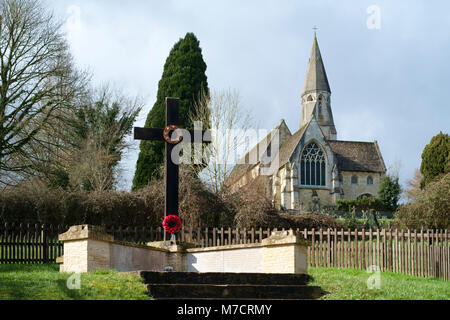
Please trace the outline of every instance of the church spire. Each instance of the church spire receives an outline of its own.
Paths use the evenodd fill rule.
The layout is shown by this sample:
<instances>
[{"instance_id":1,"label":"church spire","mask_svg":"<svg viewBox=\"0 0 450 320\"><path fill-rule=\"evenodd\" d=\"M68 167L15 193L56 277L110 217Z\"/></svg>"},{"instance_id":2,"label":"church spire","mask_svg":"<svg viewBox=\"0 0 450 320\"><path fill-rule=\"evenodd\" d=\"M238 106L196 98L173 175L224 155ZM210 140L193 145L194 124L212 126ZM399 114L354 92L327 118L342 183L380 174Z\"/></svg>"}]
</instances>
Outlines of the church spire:
<instances>
[{"instance_id":1,"label":"church spire","mask_svg":"<svg viewBox=\"0 0 450 320\"><path fill-rule=\"evenodd\" d=\"M323 91L331 93L330 87L328 81L325 69L321 55L317 40L316 34L315 33L311 54L308 65L305 80L303 86L302 92L302 96L310 92L315 91Z\"/></svg>"},{"instance_id":2,"label":"church spire","mask_svg":"<svg viewBox=\"0 0 450 320\"><path fill-rule=\"evenodd\" d=\"M308 123L315 118L325 136L329 140L336 140L337 134L334 123L331 107L331 92L318 44L316 34L314 38L312 50L301 95L302 106L301 123L301 127Z\"/></svg>"}]
</instances>

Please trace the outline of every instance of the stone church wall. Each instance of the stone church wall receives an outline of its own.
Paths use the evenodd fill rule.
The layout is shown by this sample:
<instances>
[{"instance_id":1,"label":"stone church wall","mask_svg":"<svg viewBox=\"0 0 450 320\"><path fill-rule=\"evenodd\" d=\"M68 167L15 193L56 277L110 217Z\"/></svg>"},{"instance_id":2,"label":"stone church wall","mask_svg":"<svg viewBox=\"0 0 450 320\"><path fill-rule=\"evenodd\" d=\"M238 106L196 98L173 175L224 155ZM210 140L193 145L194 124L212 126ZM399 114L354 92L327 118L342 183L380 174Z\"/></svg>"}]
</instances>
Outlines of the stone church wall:
<instances>
[{"instance_id":1,"label":"stone church wall","mask_svg":"<svg viewBox=\"0 0 450 320\"><path fill-rule=\"evenodd\" d=\"M313 194L313 189L299 188L299 206L300 210L313 211L314 207ZM314 189L316 192L319 199L320 210L324 206L334 205L334 201L332 195L328 189Z\"/></svg>"},{"instance_id":2,"label":"stone church wall","mask_svg":"<svg viewBox=\"0 0 450 320\"><path fill-rule=\"evenodd\" d=\"M342 183L344 191L343 199L354 199L364 194L370 194L376 197L383 175L379 173L367 172L342 172L343 181ZM367 180L369 176L373 178L373 184L367 184ZM355 176L359 179L357 183L352 183L352 177Z\"/></svg>"}]
</instances>

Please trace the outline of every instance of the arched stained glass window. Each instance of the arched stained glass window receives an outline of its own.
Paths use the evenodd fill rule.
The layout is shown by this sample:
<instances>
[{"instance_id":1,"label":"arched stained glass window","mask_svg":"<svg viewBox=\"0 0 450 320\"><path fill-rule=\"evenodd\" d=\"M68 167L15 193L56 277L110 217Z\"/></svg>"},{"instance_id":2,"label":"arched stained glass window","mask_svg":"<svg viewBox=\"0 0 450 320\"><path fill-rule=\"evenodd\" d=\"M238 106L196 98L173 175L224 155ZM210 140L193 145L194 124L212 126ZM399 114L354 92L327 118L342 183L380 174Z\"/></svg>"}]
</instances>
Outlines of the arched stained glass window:
<instances>
[{"instance_id":1,"label":"arched stained glass window","mask_svg":"<svg viewBox=\"0 0 450 320\"><path fill-rule=\"evenodd\" d=\"M301 180L301 185L308 186L326 186L326 174L325 165L326 159L323 151L319 148L317 144L313 142L308 145L303 151L301 158L301 174L300 172Z\"/></svg>"}]
</instances>

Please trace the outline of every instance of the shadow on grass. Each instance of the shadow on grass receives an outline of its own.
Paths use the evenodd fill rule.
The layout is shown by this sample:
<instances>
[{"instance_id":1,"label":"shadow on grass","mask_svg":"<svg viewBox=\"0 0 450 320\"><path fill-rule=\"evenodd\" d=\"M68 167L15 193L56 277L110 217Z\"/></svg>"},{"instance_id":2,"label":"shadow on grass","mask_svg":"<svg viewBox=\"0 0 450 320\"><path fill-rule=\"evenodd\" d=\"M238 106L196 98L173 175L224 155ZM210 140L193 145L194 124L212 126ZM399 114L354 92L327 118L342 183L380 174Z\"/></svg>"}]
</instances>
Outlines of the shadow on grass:
<instances>
[{"instance_id":1,"label":"shadow on grass","mask_svg":"<svg viewBox=\"0 0 450 320\"><path fill-rule=\"evenodd\" d=\"M324 290L316 285L314 286L318 288L317 289L316 291L315 289L312 298L313 299L318 299L326 295L331 293ZM315 280L313 276L309 274L306 274L306 283L309 285L311 285Z\"/></svg>"}]
</instances>

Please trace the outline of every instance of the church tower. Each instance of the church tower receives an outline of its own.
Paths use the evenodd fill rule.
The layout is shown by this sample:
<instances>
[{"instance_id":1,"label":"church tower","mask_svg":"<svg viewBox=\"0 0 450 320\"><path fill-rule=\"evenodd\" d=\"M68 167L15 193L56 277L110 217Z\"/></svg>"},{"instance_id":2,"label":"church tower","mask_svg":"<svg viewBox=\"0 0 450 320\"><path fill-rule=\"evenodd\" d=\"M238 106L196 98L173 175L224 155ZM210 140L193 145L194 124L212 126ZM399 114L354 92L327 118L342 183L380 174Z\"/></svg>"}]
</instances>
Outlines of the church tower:
<instances>
[{"instance_id":1,"label":"church tower","mask_svg":"<svg viewBox=\"0 0 450 320\"><path fill-rule=\"evenodd\" d=\"M313 45L303 86L301 98L302 102L301 127L308 123L315 116L327 140L336 140L337 134L333 118L331 107L331 92L323 62L318 44L316 35L314 35Z\"/></svg>"}]
</instances>

